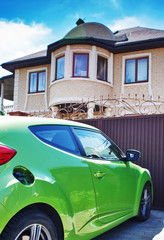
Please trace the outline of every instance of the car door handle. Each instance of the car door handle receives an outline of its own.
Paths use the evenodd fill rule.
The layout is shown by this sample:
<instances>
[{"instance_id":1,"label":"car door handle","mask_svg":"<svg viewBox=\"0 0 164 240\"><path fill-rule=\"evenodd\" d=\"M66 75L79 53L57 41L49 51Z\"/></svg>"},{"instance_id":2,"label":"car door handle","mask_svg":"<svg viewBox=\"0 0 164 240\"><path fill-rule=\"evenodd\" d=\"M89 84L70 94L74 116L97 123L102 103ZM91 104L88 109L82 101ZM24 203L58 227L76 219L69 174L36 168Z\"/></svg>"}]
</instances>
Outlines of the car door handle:
<instances>
[{"instance_id":1,"label":"car door handle","mask_svg":"<svg viewBox=\"0 0 164 240\"><path fill-rule=\"evenodd\" d=\"M94 174L94 177L99 178L101 178L105 176L105 173L101 172L98 172Z\"/></svg>"}]
</instances>

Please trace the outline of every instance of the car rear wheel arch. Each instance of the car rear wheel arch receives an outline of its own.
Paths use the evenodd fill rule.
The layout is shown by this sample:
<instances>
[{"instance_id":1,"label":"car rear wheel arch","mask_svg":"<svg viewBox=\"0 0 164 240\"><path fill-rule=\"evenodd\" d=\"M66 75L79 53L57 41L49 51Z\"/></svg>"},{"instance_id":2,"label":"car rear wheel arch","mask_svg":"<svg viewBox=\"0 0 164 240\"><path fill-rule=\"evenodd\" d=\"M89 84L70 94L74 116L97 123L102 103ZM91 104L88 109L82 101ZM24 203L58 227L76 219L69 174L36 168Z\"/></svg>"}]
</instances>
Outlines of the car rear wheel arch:
<instances>
[{"instance_id":1,"label":"car rear wheel arch","mask_svg":"<svg viewBox=\"0 0 164 240\"><path fill-rule=\"evenodd\" d=\"M6 228L7 230L8 225L12 220L13 222L15 218L22 213L24 213L30 211L38 211L48 216L54 224L56 228L58 235L58 236L60 240L64 240L64 234L63 225L60 217L56 210L51 206L47 204L43 203L34 203L36 204L32 204L24 208L17 213L12 218L8 223L4 229L3 231L5 231ZM0 238L1 240L1 235ZM3 232L2 233L3 235Z\"/></svg>"}]
</instances>

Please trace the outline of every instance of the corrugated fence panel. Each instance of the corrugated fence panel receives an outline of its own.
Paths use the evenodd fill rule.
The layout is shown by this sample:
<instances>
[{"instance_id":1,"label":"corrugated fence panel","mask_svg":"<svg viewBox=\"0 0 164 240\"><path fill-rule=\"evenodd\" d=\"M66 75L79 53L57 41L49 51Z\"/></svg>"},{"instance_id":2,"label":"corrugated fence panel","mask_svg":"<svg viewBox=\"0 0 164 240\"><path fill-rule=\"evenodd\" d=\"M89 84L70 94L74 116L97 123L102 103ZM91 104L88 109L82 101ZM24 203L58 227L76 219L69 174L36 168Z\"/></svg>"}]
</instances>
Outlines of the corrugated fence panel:
<instances>
[{"instance_id":1,"label":"corrugated fence panel","mask_svg":"<svg viewBox=\"0 0 164 240\"><path fill-rule=\"evenodd\" d=\"M87 123L100 129L108 135L125 153L127 149L133 148L141 151L141 158L135 163L150 170L152 176L154 188L154 202L153 207L156 209L164 210L164 149L164 115L162 114L160 115L141 116L137 116L114 118L94 119L82 120L81 122Z\"/></svg>"}]
</instances>

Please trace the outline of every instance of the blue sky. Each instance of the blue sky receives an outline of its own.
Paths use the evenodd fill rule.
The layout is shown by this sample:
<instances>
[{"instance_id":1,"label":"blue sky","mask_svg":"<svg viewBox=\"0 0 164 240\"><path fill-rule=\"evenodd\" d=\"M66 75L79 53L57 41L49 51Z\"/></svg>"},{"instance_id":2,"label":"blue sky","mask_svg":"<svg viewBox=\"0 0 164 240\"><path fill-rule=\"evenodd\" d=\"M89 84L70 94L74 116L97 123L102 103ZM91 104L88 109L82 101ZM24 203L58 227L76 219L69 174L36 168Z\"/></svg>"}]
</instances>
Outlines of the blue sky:
<instances>
[{"instance_id":1,"label":"blue sky","mask_svg":"<svg viewBox=\"0 0 164 240\"><path fill-rule=\"evenodd\" d=\"M22 21L26 24L38 23L42 23L46 26L52 29L55 35L61 37L70 29L75 26L75 23L78 17L80 17L86 21L97 21L110 26L114 25L117 20L123 19L129 17L133 17L141 21L141 23L147 25L149 24L153 27L164 28L164 1L154 0L144 0L140 1L132 0L78 0L5 0L7 1L1 0L0 19L5 19L11 21Z\"/></svg>"},{"instance_id":2,"label":"blue sky","mask_svg":"<svg viewBox=\"0 0 164 240\"><path fill-rule=\"evenodd\" d=\"M79 17L83 19L87 22L99 22L106 25L113 31L125 28L140 26L160 29L164 30L164 0L144 0L140 1L128 0L55 0L0 0L0 63L2 63L35 52L46 49L47 45L56 41L63 37L69 30L76 26L75 24ZM9 73L0 68L0 77Z\"/></svg>"}]
</instances>

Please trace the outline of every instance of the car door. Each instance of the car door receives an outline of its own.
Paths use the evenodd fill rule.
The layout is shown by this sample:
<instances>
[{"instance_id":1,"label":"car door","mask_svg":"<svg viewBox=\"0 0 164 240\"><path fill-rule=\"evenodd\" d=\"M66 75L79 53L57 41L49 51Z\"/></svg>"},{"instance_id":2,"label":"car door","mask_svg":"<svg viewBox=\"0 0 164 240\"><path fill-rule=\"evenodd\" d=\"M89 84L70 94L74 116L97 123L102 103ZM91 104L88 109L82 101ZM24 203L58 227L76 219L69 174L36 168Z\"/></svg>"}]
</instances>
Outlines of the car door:
<instances>
[{"instance_id":1,"label":"car door","mask_svg":"<svg viewBox=\"0 0 164 240\"><path fill-rule=\"evenodd\" d=\"M132 212L133 211L137 185L138 173L132 166L133 164L129 162L120 160L121 150L104 135L100 132L83 129L74 129L75 132L83 149L84 153L83 153L87 159L89 167L90 168L95 190L95 193L100 222L106 223L114 220L124 216Z\"/></svg>"},{"instance_id":2,"label":"car door","mask_svg":"<svg viewBox=\"0 0 164 240\"><path fill-rule=\"evenodd\" d=\"M96 205L95 196L91 174L88 164L81 156L75 140L68 126L56 125L39 125L37 126L30 126L29 128L34 135L41 140L44 144L40 145L39 141L40 160L43 163L46 158L46 168L51 174L51 176L54 180L54 185L59 186L56 188L62 191L63 196L63 200L57 195L56 197L56 192L49 194L58 200L58 196L63 205L62 209L65 209L67 204L68 209L71 213L71 215L64 213L65 217L65 221L68 221L68 227L73 218L73 226L77 235L78 235L92 231L91 228L87 227L94 216L97 216L97 212ZM45 173L45 179L47 176ZM42 167L41 163L40 169Z\"/></svg>"}]
</instances>

